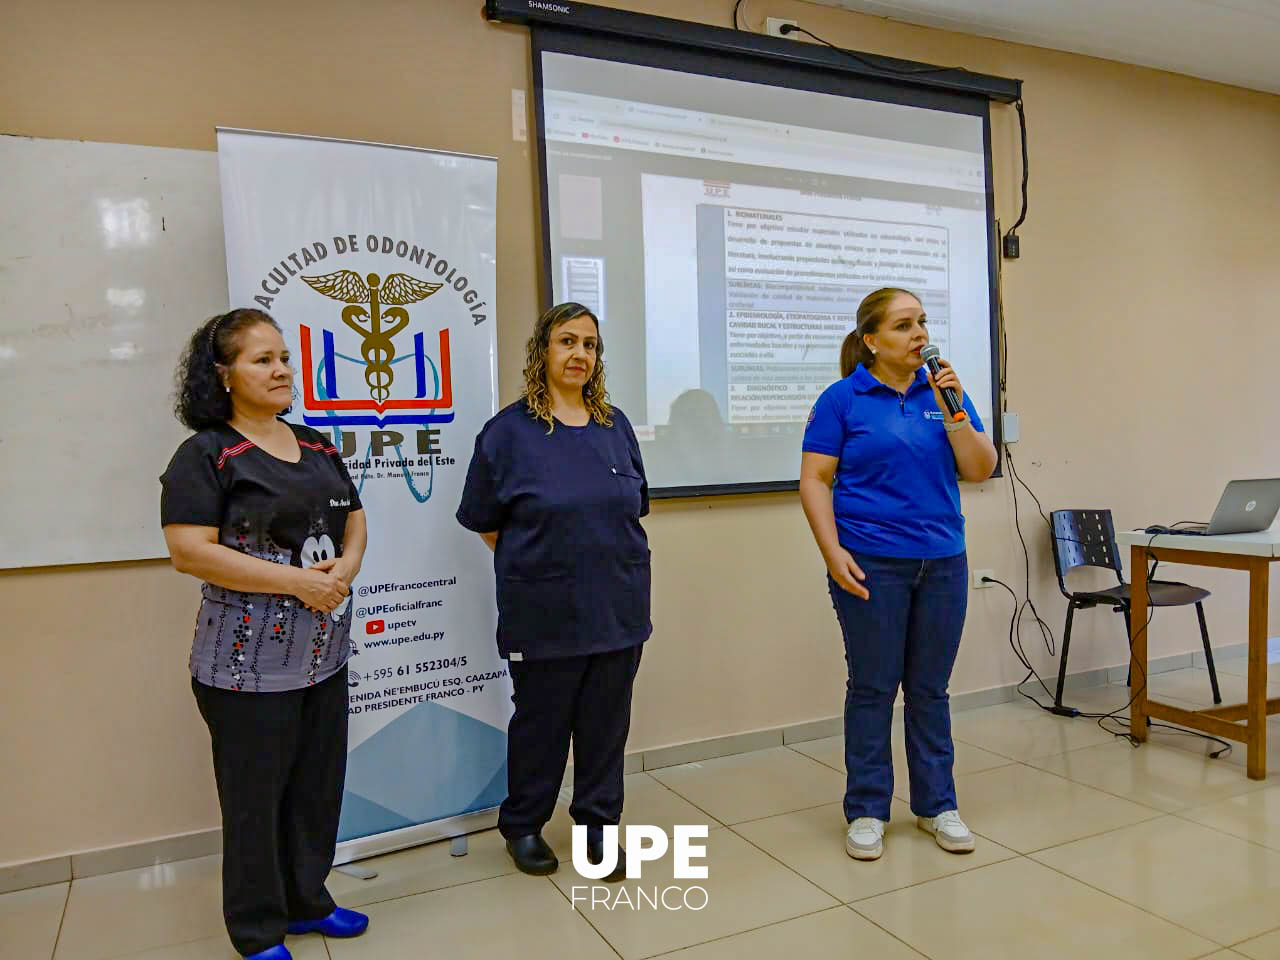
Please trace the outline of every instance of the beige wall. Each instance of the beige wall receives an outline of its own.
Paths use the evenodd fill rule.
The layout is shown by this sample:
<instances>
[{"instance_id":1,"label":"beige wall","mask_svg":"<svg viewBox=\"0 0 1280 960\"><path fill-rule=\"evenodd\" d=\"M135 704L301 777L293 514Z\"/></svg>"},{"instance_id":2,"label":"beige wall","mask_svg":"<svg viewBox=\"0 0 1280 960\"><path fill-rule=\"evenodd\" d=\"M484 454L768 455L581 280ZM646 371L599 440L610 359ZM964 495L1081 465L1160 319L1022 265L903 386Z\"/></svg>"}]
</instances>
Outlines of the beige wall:
<instances>
[{"instance_id":1,"label":"beige wall","mask_svg":"<svg viewBox=\"0 0 1280 960\"><path fill-rule=\"evenodd\" d=\"M1225 478L1280 474L1272 432L1270 358L1279 353L1280 272L1275 262L1280 203L1280 99L1149 70L889 22L790 0L753 0L750 16L783 15L850 47L1025 79L1032 154L1032 213L1023 231L1024 259L1005 266L1011 406L1023 416L1017 463L1045 506L1108 506L1121 524L1206 518ZM530 84L528 32L484 23L479 0L305 0L74 3L69 0L9 0L0 11L0 131L25 135L213 149L215 124L429 146L499 156L499 370L504 402L517 394L520 348L538 303L535 168L529 145L511 140L510 89ZM190 699L184 668L197 585L158 562L16 571L0 575L0 607L5 613L0 708L0 864L212 827L218 823L205 735ZM658 504L647 523L655 555L655 633L637 688L632 750L836 715L841 707L844 664L820 564L793 494ZM1005 642L1011 601L999 588L974 594L953 690L968 691L1009 683L1020 675ZM965 489L971 563L1021 585L1022 567L1006 480ZM1126 658L1117 617L1095 612L1080 616L1072 669L1118 664ZM1182 570L1215 591L1208 613L1218 643L1242 642L1244 586L1239 575ZM1018 146L1012 109L995 107L993 133L998 213L1008 225L1016 212ZM1024 511L1034 595L1056 630L1062 617L1042 522ZM727 26L732 0L613 1L620 6ZM1193 614L1160 613L1151 636L1154 656L1194 649ZM211 305L192 304L182 323L195 323Z\"/></svg>"}]
</instances>

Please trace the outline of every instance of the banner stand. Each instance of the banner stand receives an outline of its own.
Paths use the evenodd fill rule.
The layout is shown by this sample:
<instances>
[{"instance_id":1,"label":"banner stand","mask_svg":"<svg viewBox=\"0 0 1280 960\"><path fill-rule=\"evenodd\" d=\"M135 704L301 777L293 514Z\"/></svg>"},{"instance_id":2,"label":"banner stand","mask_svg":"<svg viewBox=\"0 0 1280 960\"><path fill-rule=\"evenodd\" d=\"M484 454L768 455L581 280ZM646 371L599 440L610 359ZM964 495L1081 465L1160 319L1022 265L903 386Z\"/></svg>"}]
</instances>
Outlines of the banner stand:
<instances>
[{"instance_id":1,"label":"banner stand","mask_svg":"<svg viewBox=\"0 0 1280 960\"><path fill-rule=\"evenodd\" d=\"M506 792L506 731L512 708L508 664L498 657L492 553L454 518L477 433L497 409L496 276L497 160L395 145L219 128L217 134L230 304L267 311L282 328L296 373L293 403L284 418L317 429L345 461L368 520L368 550L348 601L332 617L349 625L353 653L349 664L347 772L338 835L336 865L493 827Z\"/></svg>"}]
</instances>

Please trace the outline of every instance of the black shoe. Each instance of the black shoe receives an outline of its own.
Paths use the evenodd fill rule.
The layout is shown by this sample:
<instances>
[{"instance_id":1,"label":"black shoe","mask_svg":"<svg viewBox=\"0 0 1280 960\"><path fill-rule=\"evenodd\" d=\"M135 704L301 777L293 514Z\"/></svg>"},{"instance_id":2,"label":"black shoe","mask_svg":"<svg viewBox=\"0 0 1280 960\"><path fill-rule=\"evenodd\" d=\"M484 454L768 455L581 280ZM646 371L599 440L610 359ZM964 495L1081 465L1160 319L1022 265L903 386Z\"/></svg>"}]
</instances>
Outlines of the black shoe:
<instances>
[{"instance_id":1,"label":"black shoe","mask_svg":"<svg viewBox=\"0 0 1280 960\"><path fill-rule=\"evenodd\" d=\"M529 875L542 876L554 873L558 868L558 859L552 850L539 833L508 839L506 843L506 849L519 870Z\"/></svg>"},{"instance_id":2,"label":"black shoe","mask_svg":"<svg viewBox=\"0 0 1280 960\"><path fill-rule=\"evenodd\" d=\"M605 882L616 882L625 878L626 870L625 850L619 846L618 852L617 863L613 871L602 880ZM588 839L587 856L589 862L594 865L601 863L604 857L603 846L603 840L594 840Z\"/></svg>"}]
</instances>

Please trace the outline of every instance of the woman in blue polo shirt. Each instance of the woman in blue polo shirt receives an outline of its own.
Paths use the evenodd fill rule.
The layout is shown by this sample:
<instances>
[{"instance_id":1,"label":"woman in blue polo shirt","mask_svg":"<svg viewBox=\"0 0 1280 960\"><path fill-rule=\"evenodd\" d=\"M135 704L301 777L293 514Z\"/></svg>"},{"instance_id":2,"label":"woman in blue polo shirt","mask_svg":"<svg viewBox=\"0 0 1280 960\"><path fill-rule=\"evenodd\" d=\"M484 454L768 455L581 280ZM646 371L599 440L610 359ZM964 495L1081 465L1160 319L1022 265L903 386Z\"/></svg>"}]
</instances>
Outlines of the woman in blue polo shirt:
<instances>
[{"instance_id":1,"label":"woman in blue polo shirt","mask_svg":"<svg viewBox=\"0 0 1280 960\"><path fill-rule=\"evenodd\" d=\"M509 663L515 708L508 730L508 795L499 812L499 828L517 868L537 876L554 872L559 862L540 832L553 813L572 739L574 761L573 820L587 827L589 861L602 862L602 826L618 824L623 806L623 766L633 687L643 644L650 635L650 554L640 518L648 513L648 490L636 437L624 413L608 403L597 319L579 303L564 303L542 314L527 345L524 396L489 420L477 438L457 516L461 525L478 533L495 553L499 652ZM622 851L608 880L620 880L626 869Z\"/></svg>"},{"instance_id":2,"label":"woman in blue polo shirt","mask_svg":"<svg viewBox=\"0 0 1280 960\"><path fill-rule=\"evenodd\" d=\"M974 849L974 839L957 812L947 687L961 637L967 602L967 558L957 476L972 483L988 479L996 463L996 451L953 369L946 362L936 382L924 367L920 350L929 343L925 313L917 296L896 287L871 292L858 307L856 328L842 351L842 379L827 389L815 404L804 436L800 485L802 505L828 570L828 585L844 639L849 676L845 702L847 854L869 861L881 856L893 789L891 719L898 688L903 687L911 805L919 827L932 834L943 849L960 854ZM939 391L949 387L961 395L967 418L951 421Z\"/></svg>"}]
</instances>

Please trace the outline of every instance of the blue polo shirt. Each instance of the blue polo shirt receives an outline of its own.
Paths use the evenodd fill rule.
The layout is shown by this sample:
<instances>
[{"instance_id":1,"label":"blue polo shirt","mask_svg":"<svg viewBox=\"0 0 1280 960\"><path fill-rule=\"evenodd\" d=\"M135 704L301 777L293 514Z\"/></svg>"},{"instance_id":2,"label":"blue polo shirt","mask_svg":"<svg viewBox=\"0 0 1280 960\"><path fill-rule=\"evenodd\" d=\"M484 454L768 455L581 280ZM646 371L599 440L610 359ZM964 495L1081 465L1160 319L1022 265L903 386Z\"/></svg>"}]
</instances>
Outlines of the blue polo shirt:
<instances>
[{"instance_id":1,"label":"blue polo shirt","mask_svg":"<svg viewBox=\"0 0 1280 960\"><path fill-rule=\"evenodd\" d=\"M499 412L478 434L456 519L465 527L480 533L499 531L494 560L498 614L497 641L501 657L516 660L536 660L611 652L644 643L650 635L650 552L640 518L649 512L648 490L637 440L627 417L614 406L610 428L591 422L579 428L558 422L549 434L545 422L534 418L522 399Z\"/></svg>"},{"instance_id":2,"label":"blue polo shirt","mask_svg":"<svg viewBox=\"0 0 1280 960\"><path fill-rule=\"evenodd\" d=\"M944 426L944 415L940 413L923 367L904 395L885 385L860 365L846 378L828 387L816 402L804 435L802 450L840 458L833 487L833 503L840 544L852 553L898 558L933 559L954 556L965 551L964 520L961 510L956 463ZM975 429L985 429L967 394L962 402Z\"/></svg>"}]
</instances>

